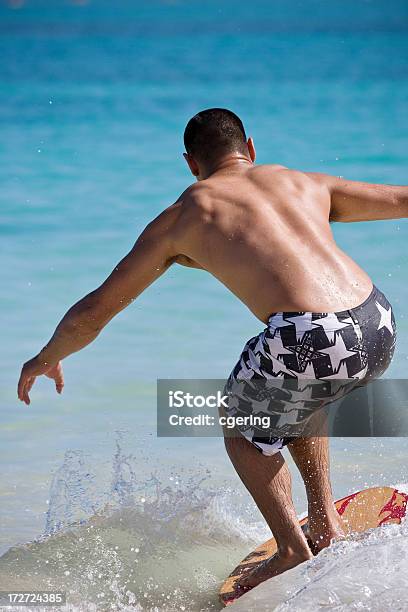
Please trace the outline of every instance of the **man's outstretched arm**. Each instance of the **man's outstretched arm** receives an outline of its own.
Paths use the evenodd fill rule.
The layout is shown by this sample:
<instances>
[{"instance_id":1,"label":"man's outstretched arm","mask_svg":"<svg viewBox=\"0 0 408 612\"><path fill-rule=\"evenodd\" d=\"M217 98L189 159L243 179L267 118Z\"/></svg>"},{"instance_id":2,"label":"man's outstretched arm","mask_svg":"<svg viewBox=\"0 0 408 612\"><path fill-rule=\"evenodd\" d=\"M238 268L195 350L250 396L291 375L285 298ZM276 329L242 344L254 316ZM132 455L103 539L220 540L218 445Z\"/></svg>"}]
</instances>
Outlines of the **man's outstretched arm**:
<instances>
[{"instance_id":1,"label":"man's outstretched arm","mask_svg":"<svg viewBox=\"0 0 408 612\"><path fill-rule=\"evenodd\" d=\"M313 173L308 173L309 176L327 187L331 196L330 221L348 222L408 218L408 186L400 186L373 184L348 180L323 174Z\"/></svg>"},{"instance_id":2,"label":"man's outstretched arm","mask_svg":"<svg viewBox=\"0 0 408 612\"><path fill-rule=\"evenodd\" d=\"M24 364L18 384L18 398L28 404L30 403L29 392L37 376L44 374L55 380L57 390L60 394L64 384L60 361L69 355L80 350L92 342L111 319L127 306L155 280L164 273L173 262L176 254L176 250L173 238L174 234L173 230L179 213L179 205L177 204L166 210L146 227L131 250L119 263L101 286L87 295L69 309L57 327L51 339L38 355Z\"/></svg>"}]
</instances>

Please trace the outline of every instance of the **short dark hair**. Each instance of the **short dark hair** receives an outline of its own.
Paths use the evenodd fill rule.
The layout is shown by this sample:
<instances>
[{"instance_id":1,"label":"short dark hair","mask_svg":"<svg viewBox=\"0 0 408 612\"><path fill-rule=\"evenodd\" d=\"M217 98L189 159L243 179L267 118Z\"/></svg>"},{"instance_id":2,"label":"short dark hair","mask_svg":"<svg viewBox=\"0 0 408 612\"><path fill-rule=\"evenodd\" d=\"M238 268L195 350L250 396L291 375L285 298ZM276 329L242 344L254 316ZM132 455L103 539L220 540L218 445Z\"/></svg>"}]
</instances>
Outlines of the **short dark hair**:
<instances>
[{"instance_id":1,"label":"short dark hair","mask_svg":"<svg viewBox=\"0 0 408 612\"><path fill-rule=\"evenodd\" d=\"M236 114L229 110L220 108L212 108L201 111L190 119L185 129L184 136L184 143L186 152L204 163L215 159L223 154L236 152L247 153L246 143L247 139L244 127L242 121Z\"/></svg>"}]
</instances>

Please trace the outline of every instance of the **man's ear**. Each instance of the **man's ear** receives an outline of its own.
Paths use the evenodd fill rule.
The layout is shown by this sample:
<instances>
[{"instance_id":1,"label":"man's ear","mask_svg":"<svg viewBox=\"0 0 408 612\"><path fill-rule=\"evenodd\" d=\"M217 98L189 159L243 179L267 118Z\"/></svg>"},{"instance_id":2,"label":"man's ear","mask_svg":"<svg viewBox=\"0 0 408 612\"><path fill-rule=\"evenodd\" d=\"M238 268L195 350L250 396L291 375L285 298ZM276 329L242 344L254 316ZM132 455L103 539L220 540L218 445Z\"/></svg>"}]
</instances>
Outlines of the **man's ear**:
<instances>
[{"instance_id":1,"label":"man's ear","mask_svg":"<svg viewBox=\"0 0 408 612\"><path fill-rule=\"evenodd\" d=\"M256 152L254 144L252 137L249 137L247 141L247 145L250 157L253 163L256 159Z\"/></svg>"},{"instance_id":2,"label":"man's ear","mask_svg":"<svg viewBox=\"0 0 408 612\"><path fill-rule=\"evenodd\" d=\"M199 168L197 163L195 159L190 155L186 153L182 153L189 167L192 174L197 177L199 174Z\"/></svg>"}]
</instances>

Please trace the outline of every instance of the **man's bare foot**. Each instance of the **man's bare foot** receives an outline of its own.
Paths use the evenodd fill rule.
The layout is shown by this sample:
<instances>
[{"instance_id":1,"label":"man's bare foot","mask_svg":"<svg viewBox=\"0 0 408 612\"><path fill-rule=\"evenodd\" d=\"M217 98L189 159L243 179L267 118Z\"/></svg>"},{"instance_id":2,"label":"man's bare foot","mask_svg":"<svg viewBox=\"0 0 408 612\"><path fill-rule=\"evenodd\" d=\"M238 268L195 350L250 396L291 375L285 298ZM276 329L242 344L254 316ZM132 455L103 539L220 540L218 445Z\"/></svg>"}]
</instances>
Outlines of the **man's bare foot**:
<instances>
[{"instance_id":1,"label":"man's bare foot","mask_svg":"<svg viewBox=\"0 0 408 612\"><path fill-rule=\"evenodd\" d=\"M278 552L268 559L263 562L239 581L239 586L246 588L252 588L264 581L280 574L314 557L308 547L303 550L296 553L292 551L285 553Z\"/></svg>"}]
</instances>

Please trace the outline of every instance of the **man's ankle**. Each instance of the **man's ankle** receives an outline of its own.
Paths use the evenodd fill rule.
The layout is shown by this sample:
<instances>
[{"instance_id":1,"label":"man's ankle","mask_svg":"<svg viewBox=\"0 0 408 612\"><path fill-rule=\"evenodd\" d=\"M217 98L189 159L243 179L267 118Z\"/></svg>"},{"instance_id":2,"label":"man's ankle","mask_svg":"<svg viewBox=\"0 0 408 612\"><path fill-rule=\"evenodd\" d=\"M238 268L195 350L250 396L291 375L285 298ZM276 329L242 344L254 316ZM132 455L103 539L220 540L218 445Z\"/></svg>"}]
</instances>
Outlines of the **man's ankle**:
<instances>
[{"instance_id":1,"label":"man's ankle","mask_svg":"<svg viewBox=\"0 0 408 612\"><path fill-rule=\"evenodd\" d=\"M303 558L307 559L311 557L309 547L306 541L295 545L290 545L286 544L282 546L278 546L278 553L280 557L287 559L293 557Z\"/></svg>"}]
</instances>

